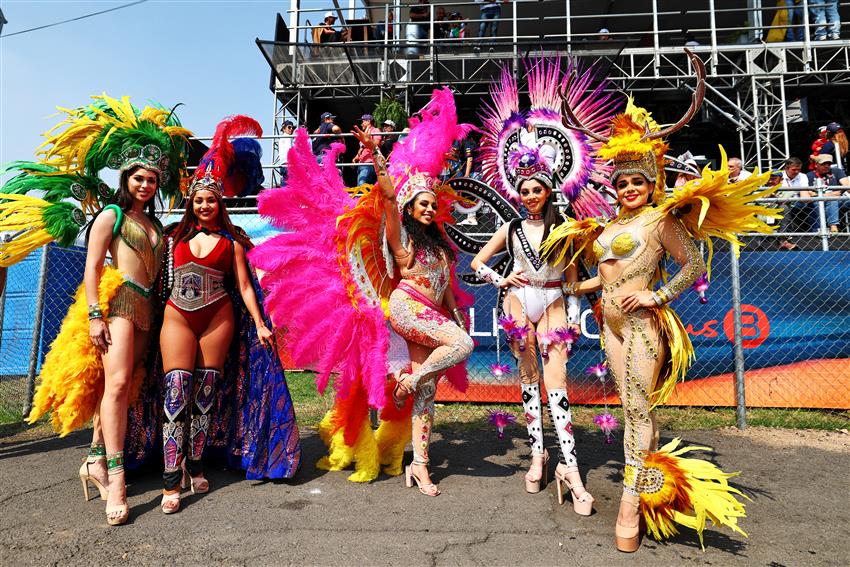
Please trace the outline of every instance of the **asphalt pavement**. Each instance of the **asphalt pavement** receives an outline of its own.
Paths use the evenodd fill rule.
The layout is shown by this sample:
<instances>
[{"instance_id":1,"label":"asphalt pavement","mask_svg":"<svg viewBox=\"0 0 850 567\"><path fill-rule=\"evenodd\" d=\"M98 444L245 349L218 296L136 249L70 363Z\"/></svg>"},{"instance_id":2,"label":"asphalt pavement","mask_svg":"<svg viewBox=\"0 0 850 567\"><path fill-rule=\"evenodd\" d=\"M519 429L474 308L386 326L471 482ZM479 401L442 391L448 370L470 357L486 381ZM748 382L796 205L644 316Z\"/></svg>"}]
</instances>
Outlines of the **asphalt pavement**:
<instances>
[{"instance_id":1,"label":"asphalt pavement","mask_svg":"<svg viewBox=\"0 0 850 567\"><path fill-rule=\"evenodd\" d=\"M536 496L524 492L523 475L529 463L528 450L519 433L500 441L492 430L444 429L436 432L431 451L433 477L444 493L432 499L404 486L402 478L382 476L370 485L347 482L346 473L317 471L312 465L325 450L315 432L304 431L304 464L296 479L285 482L246 481L237 471L209 470L211 493L187 496L178 515L164 516L159 509L160 476L152 470L129 477L130 523L120 527L108 527L101 500L84 501L77 471L91 434L85 430L64 438L29 439L19 435L0 439L0 565L581 565L746 565L781 566L850 564L850 493L848 489L850 438L846 433L756 429L682 432L685 442L715 447L712 459L726 470L741 470L735 484L751 498L742 525L749 538L728 531L708 528L703 552L694 533L687 530L664 544L646 538L637 554L618 554L613 545L613 529L620 493L621 445L608 445L597 432L576 432L582 472L596 500L593 516L577 517L569 503L559 507L553 481ZM672 432L663 432L662 441L674 436Z\"/></svg>"}]
</instances>

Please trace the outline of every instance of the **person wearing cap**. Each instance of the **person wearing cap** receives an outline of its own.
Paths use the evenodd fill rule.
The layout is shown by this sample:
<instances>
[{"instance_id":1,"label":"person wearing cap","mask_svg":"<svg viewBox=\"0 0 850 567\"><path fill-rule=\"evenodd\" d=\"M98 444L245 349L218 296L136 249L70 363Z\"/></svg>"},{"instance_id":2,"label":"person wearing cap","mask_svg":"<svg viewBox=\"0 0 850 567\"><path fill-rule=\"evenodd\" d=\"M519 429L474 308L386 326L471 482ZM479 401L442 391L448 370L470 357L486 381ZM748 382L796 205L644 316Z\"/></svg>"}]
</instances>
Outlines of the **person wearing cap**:
<instances>
[{"instance_id":1,"label":"person wearing cap","mask_svg":"<svg viewBox=\"0 0 850 567\"><path fill-rule=\"evenodd\" d=\"M289 149L293 146L295 125L292 120L285 120L282 126L282 136L278 141L278 170L282 183L286 181L288 177L287 165Z\"/></svg>"},{"instance_id":2,"label":"person wearing cap","mask_svg":"<svg viewBox=\"0 0 850 567\"><path fill-rule=\"evenodd\" d=\"M339 140L339 136L342 132L341 128L334 123L336 116L328 112L321 114L321 124L313 133L318 136L313 138L312 147L313 152L317 157L317 161L322 164L325 152L335 142Z\"/></svg>"},{"instance_id":3,"label":"person wearing cap","mask_svg":"<svg viewBox=\"0 0 850 567\"><path fill-rule=\"evenodd\" d=\"M802 161L795 157L789 157L784 164L784 168L781 174L780 189L775 196L781 199L790 199L798 197L809 197L814 194L808 191L809 184L808 177L801 173ZM781 233L806 232L811 231L811 204L795 200L783 203L784 209L779 231ZM794 242L794 236L783 237L780 248L784 250L793 250L798 247Z\"/></svg>"},{"instance_id":4,"label":"person wearing cap","mask_svg":"<svg viewBox=\"0 0 850 567\"><path fill-rule=\"evenodd\" d=\"M314 42L322 44L337 41L339 32L334 27L336 16L333 12L329 11L324 14L323 23L316 28L318 34L314 34Z\"/></svg>"},{"instance_id":5,"label":"person wearing cap","mask_svg":"<svg viewBox=\"0 0 850 567\"><path fill-rule=\"evenodd\" d=\"M832 155L835 159L834 164L845 170L844 161L848 152L848 142L845 134L840 124L836 122L830 122L826 127L825 133L826 139L825 143L822 145L820 153Z\"/></svg>"},{"instance_id":6,"label":"person wearing cap","mask_svg":"<svg viewBox=\"0 0 850 567\"><path fill-rule=\"evenodd\" d=\"M821 152L823 147L827 141L827 126L821 126L818 130L818 137L813 142L811 146L812 152L809 157L809 164L808 168L811 172L815 167L815 159Z\"/></svg>"},{"instance_id":7,"label":"person wearing cap","mask_svg":"<svg viewBox=\"0 0 850 567\"><path fill-rule=\"evenodd\" d=\"M383 155L389 156L392 151L394 145L398 140L398 136L391 133L396 131L397 126L395 122L389 118L383 121L381 129L383 133L379 144Z\"/></svg>"},{"instance_id":8,"label":"person wearing cap","mask_svg":"<svg viewBox=\"0 0 850 567\"><path fill-rule=\"evenodd\" d=\"M598 39L601 41L607 41L611 40L610 33L609 29L603 27L599 30L598 35Z\"/></svg>"},{"instance_id":9,"label":"person wearing cap","mask_svg":"<svg viewBox=\"0 0 850 567\"><path fill-rule=\"evenodd\" d=\"M809 186L819 188L827 187L831 189L823 191L825 196L839 196L848 191L838 186L850 187L850 180L842 168L833 166L834 162L833 156L826 153L823 153L816 158L814 171L808 173ZM840 215L850 209L850 204L846 201L825 201L824 205L826 216L826 222L831 233L839 233Z\"/></svg>"},{"instance_id":10,"label":"person wearing cap","mask_svg":"<svg viewBox=\"0 0 850 567\"><path fill-rule=\"evenodd\" d=\"M374 184L377 180L377 175L372 164L373 160L373 154L372 150L361 142L353 161L358 164L357 169L357 185ZM370 114L363 114L360 118L360 130L365 133L371 135L372 138L379 146L381 138L379 129L374 126L374 117Z\"/></svg>"}]
</instances>

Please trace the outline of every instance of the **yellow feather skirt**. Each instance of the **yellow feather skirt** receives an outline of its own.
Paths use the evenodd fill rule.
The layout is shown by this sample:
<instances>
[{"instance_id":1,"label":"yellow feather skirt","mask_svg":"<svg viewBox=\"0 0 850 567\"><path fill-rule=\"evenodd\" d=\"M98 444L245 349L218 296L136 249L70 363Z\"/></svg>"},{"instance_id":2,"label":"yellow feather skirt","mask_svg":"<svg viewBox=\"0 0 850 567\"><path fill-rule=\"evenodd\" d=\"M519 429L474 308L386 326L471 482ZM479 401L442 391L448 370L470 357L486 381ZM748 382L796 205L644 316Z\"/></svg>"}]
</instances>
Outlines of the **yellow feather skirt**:
<instances>
[{"instance_id":1,"label":"yellow feather skirt","mask_svg":"<svg viewBox=\"0 0 850 567\"><path fill-rule=\"evenodd\" d=\"M676 438L655 452L651 452L646 456L640 478L635 479L635 467L626 466L626 481L631 482L637 480L636 487L640 494L640 506L649 534L656 539L661 540L677 534L676 524L694 529L697 533L703 547L703 532L709 519L716 527L725 526L742 535L748 536L738 525L738 519L746 517L744 504L737 497L748 498L736 488L729 484L729 480L740 473L726 473L709 461L682 457L686 453L696 450L711 450L707 447L692 446L680 447L680 439Z\"/></svg>"},{"instance_id":2,"label":"yellow feather skirt","mask_svg":"<svg viewBox=\"0 0 850 567\"><path fill-rule=\"evenodd\" d=\"M63 437L91 421L104 390L104 372L101 357L92 343L89 334L88 308L84 287L81 283L76 293L74 302L63 320L59 333L52 344L41 368L40 381L34 397L33 407L27 420L31 425L49 411L54 430ZM113 266L106 266L103 271L98 291L99 299L105 317L109 316L109 303L125 280L122 274ZM142 367L136 369L131 386L130 403L137 397L146 370Z\"/></svg>"},{"instance_id":3,"label":"yellow feather skirt","mask_svg":"<svg viewBox=\"0 0 850 567\"><path fill-rule=\"evenodd\" d=\"M651 395L652 410L659 405L664 404L673 392L678 381L684 381L685 376L695 357L693 346L686 329L681 320L672 308L666 305L657 309L653 309L661 335L661 341L668 346L667 360L656 382L657 388Z\"/></svg>"}]
</instances>

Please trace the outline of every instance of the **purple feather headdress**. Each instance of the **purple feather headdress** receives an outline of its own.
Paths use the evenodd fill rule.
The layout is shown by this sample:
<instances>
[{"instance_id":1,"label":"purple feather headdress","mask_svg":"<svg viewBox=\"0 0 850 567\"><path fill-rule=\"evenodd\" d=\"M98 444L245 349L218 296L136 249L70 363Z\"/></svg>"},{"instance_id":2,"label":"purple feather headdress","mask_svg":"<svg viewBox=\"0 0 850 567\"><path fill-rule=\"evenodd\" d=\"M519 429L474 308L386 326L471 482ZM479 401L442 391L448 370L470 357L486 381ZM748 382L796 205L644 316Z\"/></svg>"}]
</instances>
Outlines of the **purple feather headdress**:
<instances>
[{"instance_id":1,"label":"purple feather headdress","mask_svg":"<svg viewBox=\"0 0 850 567\"><path fill-rule=\"evenodd\" d=\"M519 201L517 190L517 172L511 164L517 162L516 154L521 154L521 147L535 145L552 150L553 154L550 164L552 181L549 185L558 190L572 203L574 213L579 219L600 216L613 217L613 211L604 197L588 186L589 180L601 187L611 188L606 176L611 168L596 153L601 143L563 125L561 118L561 100L559 91L566 90L567 99L585 124L594 124L598 131L605 130L617 112L620 100L612 95L608 81L598 81L595 68L582 69L577 62L569 59L563 72L560 58L530 60L525 62L531 106L526 112L519 109L519 89L509 67L503 68L499 82L490 86L492 102L483 106L481 118L484 129L480 149L483 180L515 202ZM569 83L570 74L577 76Z\"/></svg>"}]
</instances>

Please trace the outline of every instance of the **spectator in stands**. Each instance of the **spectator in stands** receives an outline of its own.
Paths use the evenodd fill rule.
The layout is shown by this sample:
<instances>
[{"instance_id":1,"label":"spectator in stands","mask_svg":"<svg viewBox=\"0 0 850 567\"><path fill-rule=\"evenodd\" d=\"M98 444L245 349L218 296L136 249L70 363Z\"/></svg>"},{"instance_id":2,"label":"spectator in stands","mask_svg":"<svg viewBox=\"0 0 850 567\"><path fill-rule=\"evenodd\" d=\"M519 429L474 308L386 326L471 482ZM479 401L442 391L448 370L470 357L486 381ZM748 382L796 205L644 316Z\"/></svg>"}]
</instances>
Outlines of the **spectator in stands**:
<instances>
[{"instance_id":1,"label":"spectator in stands","mask_svg":"<svg viewBox=\"0 0 850 567\"><path fill-rule=\"evenodd\" d=\"M434 22L434 29L435 39L444 39L448 37L450 26L445 8L441 5L436 8Z\"/></svg>"},{"instance_id":2,"label":"spectator in stands","mask_svg":"<svg viewBox=\"0 0 850 567\"><path fill-rule=\"evenodd\" d=\"M826 140L821 149L822 154L829 154L833 156L835 165L846 171L846 166L845 162L848 151L848 141L841 125L836 122L831 122L826 127Z\"/></svg>"},{"instance_id":3,"label":"spectator in stands","mask_svg":"<svg viewBox=\"0 0 850 567\"><path fill-rule=\"evenodd\" d=\"M342 132L341 128L334 123L336 116L328 112L321 114L321 124L313 133L319 136L313 138L312 147L312 152L316 155L318 163L322 163L325 152L332 144L340 139L339 136Z\"/></svg>"},{"instance_id":4,"label":"spectator in stands","mask_svg":"<svg viewBox=\"0 0 850 567\"><path fill-rule=\"evenodd\" d=\"M753 174L743 168L743 164L740 158L733 157L728 159L729 179L730 183L738 181L742 181L750 177Z\"/></svg>"},{"instance_id":5,"label":"spectator in stands","mask_svg":"<svg viewBox=\"0 0 850 567\"><path fill-rule=\"evenodd\" d=\"M463 20L463 16L458 12L454 12L449 15L449 26L448 37L452 39L462 39L466 37L466 25Z\"/></svg>"},{"instance_id":6,"label":"spectator in stands","mask_svg":"<svg viewBox=\"0 0 850 567\"><path fill-rule=\"evenodd\" d=\"M396 124L392 119L387 119L383 121L381 129L383 133L381 137L379 145L382 153L385 157L388 157L392 151L394 145L398 140L398 134L389 134L396 131Z\"/></svg>"},{"instance_id":7,"label":"spectator in stands","mask_svg":"<svg viewBox=\"0 0 850 567\"><path fill-rule=\"evenodd\" d=\"M329 11L324 14L323 23L313 29L313 42L321 44L339 41L339 32L334 27L336 21L336 17L334 13Z\"/></svg>"},{"instance_id":8,"label":"spectator in stands","mask_svg":"<svg viewBox=\"0 0 850 567\"><path fill-rule=\"evenodd\" d=\"M785 41L790 42L799 41L803 41L804 37L804 8L802 4L802 0L784 0L787 17L787 25L785 37Z\"/></svg>"},{"instance_id":9,"label":"spectator in stands","mask_svg":"<svg viewBox=\"0 0 850 567\"><path fill-rule=\"evenodd\" d=\"M609 41L613 38L611 38L609 29L603 27L599 30L598 35L598 40L601 41Z\"/></svg>"},{"instance_id":10,"label":"spectator in stands","mask_svg":"<svg viewBox=\"0 0 850 567\"><path fill-rule=\"evenodd\" d=\"M357 169L357 185L374 184L377 180L377 174L373 162L373 154L372 150L361 142L357 153L353 161L358 164ZM365 114L360 117L360 129L365 133L369 134L376 143L380 146L380 130L374 126L374 117L370 114Z\"/></svg>"},{"instance_id":11,"label":"spectator in stands","mask_svg":"<svg viewBox=\"0 0 850 567\"><path fill-rule=\"evenodd\" d=\"M388 11L387 22L382 21L377 23L375 27L375 31L374 35L376 40L382 41L386 38L390 40L394 39L393 27L395 10L391 9Z\"/></svg>"},{"instance_id":12,"label":"spectator in stands","mask_svg":"<svg viewBox=\"0 0 850 567\"><path fill-rule=\"evenodd\" d=\"M781 189L776 193L776 198L787 199L793 199L799 197L808 197L813 195L807 189L809 185L807 176L801 173L802 161L795 157L791 157L786 160L781 177L780 185ZM795 200L784 202L783 218L780 223L780 233L797 232L807 232L811 230L811 204ZM794 242L794 237L784 237L780 244L780 248L786 250L793 250L798 247Z\"/></svg>"},{"instance_id":13,"label":"spectator in stands","mask_svg":"<svg viewBox=\"0 0 850 567\"><path fill-rule=\"evenodd\" d=\"M812 152L809 157L809 166L808 168L811 172L815 167L815 160L821 152L822 148L827 142L827 126L821 126L818 130L818 137L811 145Z\"/></svg>"},{"instance_id":14,"label":"spectator in stands","mask_svg":"<svg viewBox=\"0 0 850 567\"><path fill-rule=\"evenodd\" d=\"M694 35L690 33L686 33L685 38L685 47L695 47L700 46L700 44Z\"/></svg>"},{"instance_id":15,"label":"spectator in stands","mask_svg":"<svg viewBox=\"0 0 850 567\"><path fill-rule=\"evenodd\" d=\"M840 18L838 8L839 0L809 0L809 4L810 22L816 26L813 39L817 41L828 40L838 40L840 37Z\"/></svg>"},{"instance_id":16,"label":"spectator in stands","mask_svg":"<svg viewBox=\"0 0 850 567\"><path fill-rule=\"evenodd\" d=\"M407 51L409 55L417 55L419 52L419 48L416 44L428 37L428 24L430 20L430 9L428 5L428 0L418 0L418 3L410 6L409 13L409 22L406 27L406 39L408 43Z\"/></svg>"},{"instance_id":17,"label":"spectator in stands","mask_svg":"<svg viewBox=\"0 0 850 567\"><path fill-rule=\"evenodd\" d=\"M848 191L839 187L843 186L850 187L850 179L841 167L833 167L834 159L831 155L824 153L817 156L815 170L808 173L809 186L815 188L831 187L824 192L824 196L839 196ZM834 233L838 232L842 214L850 210L850 203L837 201L826 201L824 205L826 216L826 223L830 232Z\"/></svg>"},{"instance_id":18,"label":"spectator in stands","mask_svg":"<svg viewBox=\"0 0 850 567\"><path fill-rule=\"evenodd\" d=\"M481 38L495 38L498 32L499 20L501 17L501 5L505 0L475 0L475 3L481 4L479 20L480 19L478 36Z\"/></svg>"},{"instance_id":19,"label":"spectator in stands","mask_svg":"<svg viewBox=\"0 0 850 567\"><path fill-rule=\"evenodd\" d=\"M291 120L287 120L283 123L282 130L283 137L278 140L279 157L278 162L280 165L278 169L282 182L286 181L288 177L287 165L288 161L288 151L293 146L295 125Z\"/></svg>"}]
</instances>

